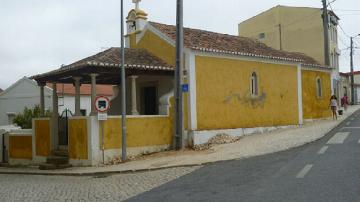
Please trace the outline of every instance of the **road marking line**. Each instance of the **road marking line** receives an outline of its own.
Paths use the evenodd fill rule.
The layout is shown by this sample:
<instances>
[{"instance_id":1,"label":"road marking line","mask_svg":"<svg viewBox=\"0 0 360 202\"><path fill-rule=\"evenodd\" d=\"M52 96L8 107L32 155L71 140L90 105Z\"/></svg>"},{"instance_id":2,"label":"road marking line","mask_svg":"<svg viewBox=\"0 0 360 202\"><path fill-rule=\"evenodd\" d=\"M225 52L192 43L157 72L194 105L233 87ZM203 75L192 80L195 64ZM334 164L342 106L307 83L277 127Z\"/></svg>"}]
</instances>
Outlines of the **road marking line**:
<instances>
[{"instance_id":1,"label":"road marking line","mask_svg":"<svg viewBox=\"0 0 360 202\"><path fill-rule=\"evenodd\" d=\"M324 154L327 150L329 147L330 146L325 146L321 148L318 152L318 154Z\"/></svg>"},{"instance_id":2,"label":"road marking line","mask_svg":"<svg viewBox=\"0 0 360 202\"><path fill-rule=\"evenodd\" d=\"M339 132L335 134L327 143L328 144L343 144L345 140L348 136L351 133L349 132Z\"/></svg>"},{"instance_id":3,"label":"road marking line","mask_svg":"<svg viewBox=\"0 0 360 202\"><path fill-rule=\"evenodd\" d=\"M347 122L346 124L348 127L351 123L352 122Z\"/></svg>"},{"instance_id":4,"label":"road marking line","mask_svg":"<svg viewBox=\"0 0 360 202\"><path fill-rule=\"evenodd\" d=\"M358 142L360 145L360 138Z\"/></svg>"},{"instance_id":5,"label":"road marking line","mask_svg":"<svg viewBox=\"0 0 360 202\"><path fill-rule=\"evenodd\" d=\"M306 165L297 175L296 178L304 178L306 174L310 171L313 166L312 164L310 164Z\"/></svg>"}]
</instances>

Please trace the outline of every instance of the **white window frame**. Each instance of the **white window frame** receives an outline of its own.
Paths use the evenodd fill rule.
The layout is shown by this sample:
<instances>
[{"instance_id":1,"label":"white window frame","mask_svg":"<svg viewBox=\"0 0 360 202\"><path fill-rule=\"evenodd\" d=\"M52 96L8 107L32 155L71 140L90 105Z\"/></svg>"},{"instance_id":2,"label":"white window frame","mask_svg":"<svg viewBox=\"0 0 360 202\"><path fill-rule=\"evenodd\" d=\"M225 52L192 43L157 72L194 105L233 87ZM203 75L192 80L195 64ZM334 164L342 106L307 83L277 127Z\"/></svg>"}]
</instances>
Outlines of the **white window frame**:
<instances>
[{"instance_id":1,"label":"white window frame","mask_svg":"<svg viewBox=\"0 0 360 202\"><path fill-rule=\"evenodd\" d=\"M16 116L16 113L14 112L6 112L8 121L8 124L11 125L13 124L13 121Z\"/></svg>"},{"instance_id":2,"label":"white window frame","mask_svg":"<svg viewBox=\"0 0 360 202\"><path fill-rule=\"evenodd\" d=\"M252 97L257 97L259 94L259 77L257 73L255 72L257 71L253 71L250 76L250 93Z\"/></svg>"},{"instance_id":3,"label":"white window frame","mask_svg":"<svg viewBox=\"0 0 360 202\"><path fill-rule=\"evenodd\" d=\"M259 40L262 40L266 38L266 33L264 32L261 33L260 32L258 36Z\"/></svg>"}]
</instances>

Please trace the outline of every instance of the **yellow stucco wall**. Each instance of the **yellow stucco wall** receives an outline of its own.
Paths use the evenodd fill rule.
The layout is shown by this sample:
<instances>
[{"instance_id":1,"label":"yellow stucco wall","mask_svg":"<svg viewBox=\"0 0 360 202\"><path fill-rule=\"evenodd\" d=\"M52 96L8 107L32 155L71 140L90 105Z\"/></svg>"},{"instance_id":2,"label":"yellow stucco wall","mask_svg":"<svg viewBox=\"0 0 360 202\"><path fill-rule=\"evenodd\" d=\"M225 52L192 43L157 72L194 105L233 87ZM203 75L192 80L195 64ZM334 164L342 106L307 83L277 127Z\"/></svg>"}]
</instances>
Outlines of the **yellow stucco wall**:
<instances>
[{"instance_id":1,"label":"yellow stucco wall","mask_svg":"<svg viewBox=\"0 0 360 202\"><path fill-rule=\"evenodd\" d=\"M175 64L175 48L167 42L148 30L144 35L142 39L135 45L131 44L131 47L136 48L142 48L148 50L149 52L162 59L169 64L174 66ZM131 43L135 40L130 40Z\"/></svg>"},{"instance_id":2,"label":"yellow stucco wall","mask_svg":"<svg viewBox=\"0 0 360 202\"><path fill-rule=\"evenodd\" d=\"M259 33L265 33L265 38L260 40L269 46L280 50L280 31L279 24L281 24L281 41L283 50L294 52L300 52L312 57L324 65L324 48L323 27L321 15L321 10L316 8L289 7L285 6L277 6L273 8L249 19L239 24L239 35L259 39ZM331 52L335 52L335 48L331 48Z\"/></svg>"},{"instance_id":3,"label":"yellow stucco wall","mask_svg":"<svg viewBox=\"0 0 360 202\"><path fill-rule=\"evenodd\" d=\"M15 159L26 159L31 160L32 158L32 136L9 136L9 157Z\"/></svg>"},{"instance_id":4,"label":"yellow stucco wall","mask_svg":"<svg viewBox=\"0 0 360 202\"><path fill-rule=\"evenodd\" d=\"M167 145L172 144L172 119L169 117L139 117L135 118L127 118L126 124L127 128L127 147L141 147L152 146ZM103 123L104 131L104 149L117 149L121 148L122 141L121 122L121 118L110 118ZM102 141L102 130L100 125L100 144Z\"/></svg>"},{"instance_id":5,"label":"yellow stucco wall","mask_svg":"<svg viewBox=\"0 0 360 202\"><path fill-rule=\"evenodd\" d=\"M331 114L329 107L329 105L331 94L331 80L330 73L322 72L318 71L302 70L302 86L303 90L302 94L303 100L303 109L304 119L312 119L325 118L330 116ZM316 80L319 76L322 82L322 88L323 96L320 98L318 98L316 90Z\"/></svg>"},{"instance_id":6,"label":"yellow stucco wall","mask_svg":"<svg viewBox=\"0 0 360 202\"><path fill-rule=\"evenodd\" d=\"M265 33L265 38L261 40L261 41L274 48L279 49L280 49L279 34L278 36L279 29L275 26L278 25L280 20L278 7L275 7L268 11L262 13L256 16L245 21L240 23L238 28L239 30L239 35L242 36L249 37L257 39L259 39L259 34L261 33Z\"/></svg>"},{"instance_id":7,"label":"yellow stucco wall","mask_svg":"<svg viewBox=\"0 0 360 202\"><path fill-rule=\"evenodd\" d=\"M128 37L130 45L130 48L136 48L136 33L133 33L126 36L127 37Z\"/></svg>"},{"instance_id":8,"label":"yellow stucco wall","mask_svg":"<svg viewBox=\"0 0 360 202\"><path fill-rule=\"evenodd\" d=\"M34 120L35 127L34 128L35 139L36 153L37 156L43 156L45 157L49 155L50 153L50 120Z\"/></svg>"},{"instance_id":9,"label":"yellow stucco wall","mask_svg":"<svg viewBox=\"0 0 360 202\"><path fill-rule=\"evenodd\" d=\"M297 77L297 70L296 66L290 66L238 60L209 57L196 56L197 101L198 130L219 129L244 128L249 128L263 126L290 125L298 123ZM253 99L250 95L250 80L253 70L257 73L259 80L259 97Z\"/></svg>"},{"instance_id":10,"label":"yellow stucco wall","mask_svg":"<svg viewBox=\"0 0 360 202\"><path fill-rule=\"evenodd\" d=\"M68 124L69 129L68 134L69 138L68 147L69 153L69 157L72 159L88 159L88 140L87 123L87 119L85 118L83 119L69 119L69 126Z\"/></svg>"}]
</instances>

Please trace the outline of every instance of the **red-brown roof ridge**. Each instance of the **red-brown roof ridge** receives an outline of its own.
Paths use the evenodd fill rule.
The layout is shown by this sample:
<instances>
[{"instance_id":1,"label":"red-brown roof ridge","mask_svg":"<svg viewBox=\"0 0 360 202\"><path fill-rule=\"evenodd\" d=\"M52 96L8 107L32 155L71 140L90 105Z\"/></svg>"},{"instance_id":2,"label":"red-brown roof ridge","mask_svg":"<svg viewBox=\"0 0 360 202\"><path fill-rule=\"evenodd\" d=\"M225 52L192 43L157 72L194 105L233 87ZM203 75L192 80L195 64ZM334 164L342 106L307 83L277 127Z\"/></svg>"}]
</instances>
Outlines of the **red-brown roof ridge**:
<instances>
[{"instance_id":1,"label":"red-brown roof ridge","mask_svg":"<svg viewBox=\"0 0 360 202\"><path fill-rule=\"evenodd\" d=\"M60 95L66 95L75 96L75 88L73 84L71 84L57 83L57 94ZM96 85L96 89L97 95L108 96L113 96L113 86L111 85L98 85L100 84ZM80 95L91 95L91 85L89 84L82 84L80 87ZM52 85L51 83L47 83L46 86L52 89Z\"/></svg>"},{"instance_id":2,"label":"red-brown roof ridge","mask_svg":"<svg viewBox=\"0 0 360 202\"><path fill-rule=\"evenodd\" d=\"M219 33L198 29L184 28L184 46L191 49L196 50L208 52L215 52L228 54L248 56L288 61L297 62L305 64L317 66L322 66L316 60L302 53L290 52L279 50L272 48L257 40L251 39L251 38L232 35ZM176 39L176 27L173 25L162 24L157 22L149 22L151 25L169 37L174 40Z\"/></svg>"},{"instance_id":3,"label":"red-brown roof ridge","mask_svg":"<svg viewBox=\"0 0 360 202\"><path fill-rule=\"evenodd\" d=\"M146 50L138 48L138 49L125 48L125 65L130 66L136 65L141 66L141 65L146 66L154 66L161 67L174 68L161 59L155 56ZM99 64L107 64L118 65L121 63L120 52L121 51L119 47L111 47L111 48L80 60L69 65L64 66L63 68L73 67L77 66L86 65L90 63Z\"/></svg>"}]
</instances>

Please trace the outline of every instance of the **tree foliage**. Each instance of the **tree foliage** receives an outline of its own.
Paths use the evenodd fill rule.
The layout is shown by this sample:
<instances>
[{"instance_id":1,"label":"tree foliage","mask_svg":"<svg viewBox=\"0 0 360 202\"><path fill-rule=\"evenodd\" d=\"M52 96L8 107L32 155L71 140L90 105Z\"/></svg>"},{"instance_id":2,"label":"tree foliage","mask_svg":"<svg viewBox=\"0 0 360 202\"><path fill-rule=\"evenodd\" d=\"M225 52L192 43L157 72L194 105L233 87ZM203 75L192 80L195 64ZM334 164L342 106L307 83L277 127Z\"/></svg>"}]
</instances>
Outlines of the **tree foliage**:
<instances>
[{"instance_id":1,"label":"tree foliage","mask_svg":"<svg viewBox=\"0 0 360 202\"><path fill-rule=\"evenodd\" d=\"M15 116L13 123L22 128L23 129L31 129L32 127L32 119L35 118L39 118L40 116L40 107L39 105L35 105L35 107L31 109L32 108L29 108L25 107L22 113ZM45 116L46 117L50 117L51 115L52 114L48 111L46 111Z\"/></svg>"}]
</instances>

